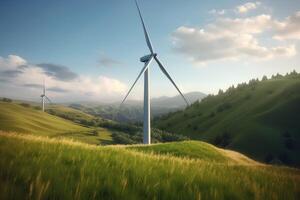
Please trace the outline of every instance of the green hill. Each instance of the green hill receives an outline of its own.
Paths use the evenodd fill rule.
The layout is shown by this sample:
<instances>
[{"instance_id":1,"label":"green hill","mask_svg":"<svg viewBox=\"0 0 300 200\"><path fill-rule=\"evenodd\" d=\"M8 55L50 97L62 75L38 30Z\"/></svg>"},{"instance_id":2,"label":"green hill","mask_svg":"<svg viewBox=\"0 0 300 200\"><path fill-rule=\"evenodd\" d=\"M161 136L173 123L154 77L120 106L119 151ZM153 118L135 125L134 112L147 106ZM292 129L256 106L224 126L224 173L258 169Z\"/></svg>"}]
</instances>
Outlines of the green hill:
<instances>
[{"instance_id":1,"label":"green hill","mask_svg":"<svg viewBox=\"0 0 300 200\"><path fill-rule=\"evenodd\" d=\"M65 137L70 138L91 144L111 144L112 142L111 131L105 128L99 127L85 127L76 122L85 122L93 119L92 116L73 109L61 106L51 106L51 111L58 116L55 116L41 111L36 107L28 103L4 102L0 102L0 130L5 131L11 131L21 133L26 133L33 134L41 136L56 137Z\"/></svg>"},{"instance_id":2,"label":"green hill","mask_svg":"<svg viewBox=\"0 0 300 200\"><path fill-rule=\"evenodd\" d=\"M220 91L219 94L214 96L210 95L201 101L193 104L183 111L176 112L154 120L155 127L175 133L185 135L193 139L197 139L207 141L214 144L241 152L257 160L273 163L282 163L295 166L300 167L300 85L300 75L295 72L285 76L278 75L268 80L265 77L262 81L252 80L247 84L239 84L236 88L231 87L225 92Z\"/></svg>"},{"instance_id":3,"label":"green hill","mask_svg":"<svg viewBox=\"0 0 300 200\"><path fill-rule=\"evenodd\" d=\"M89 114L83 112L79 110L74 109L66 106L60 105L49 105L47 109L46 110L47 113L61 117L75 122L85 124L83 123L89 122L93 120L99 119L101 118L97 118Z\"/></svg>"},{"instance_id":4,"label":"green hill","mask_svg":"<svg viewBox=\"0 0 300 200\"><path fill-rule=\"evenodd\" d=\"M238 153L222 150L201 142L183 142L160 144L145 147L133 146L108 146L104 147L84 144L67 140L58 140L28 135L12 134L0 132L0 199L219 199L298 199L300 191L300 171L295 169L265 165L256 162ZM202 156L197 156L200 151L206 151ZM188 151L182 151L187 147ZM179 156L176 152L181 152Z\"/></svg>"},{"instance_id":5,"label":"green hill","mask_svg":"<svg viewBox=\"0 0 300 200\"><path fill-rule=\"evenodd\" d=\"M69 132L88 131L89 129L78 125L74 123L69 121L43 112L35 109L25 104L23 106L19 104L13 103L0 102L0 129L6 131L13 131L26 133L30 133L40 135L45 135L50 136Z\"/></svg>"},{"instance_id":6,"label":"green hill","mask_svg":"<svg viewBox=\"0 0 300 200\"><path fill-rule=\"evenodd\" d=\"M207 143L199 141L183 141L181 142L175 142L151 145L146 146L144 145L129 146L128 149L132 149L146 153L150 153L160 155L165 155L183 158L192 159L198 159L210 162L223 163L247 164L259 164L254 161L239 153L232 151L219 148Z\"/></svg>"}]
</instances>

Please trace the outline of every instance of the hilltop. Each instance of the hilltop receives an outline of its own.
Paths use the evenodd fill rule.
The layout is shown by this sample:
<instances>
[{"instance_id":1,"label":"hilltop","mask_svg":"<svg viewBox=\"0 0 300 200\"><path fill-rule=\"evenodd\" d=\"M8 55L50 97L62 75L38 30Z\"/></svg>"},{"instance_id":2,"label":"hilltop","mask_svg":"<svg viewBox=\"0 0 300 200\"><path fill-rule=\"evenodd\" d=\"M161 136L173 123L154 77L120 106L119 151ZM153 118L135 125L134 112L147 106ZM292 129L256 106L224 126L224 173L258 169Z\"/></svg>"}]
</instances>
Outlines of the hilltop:
<instances>
[{"instance_id":1,"label":"hilltop","mask_svg":"<svg viewBox=\"0 0 300 200\"><path fill-rule=\"evenodd\" d=\"M241 164L259 164L258 162L254 161L243 155L237 152L222 149L218 148L213 145L204 142L198 141L184 141L180 142L161 143L152 145L132 145L126 148L139 151L145 153L149 153L157 155L163 155L188 159L198 159L209 162L218 163Z\"/></svg>"},{"instance_id":2,"label":"hilltop","mask_svg":"<svg viewBox=\"0 0 300 200\"><path fill-rule=\"evenodd\" d=\"M0 187L0 199L18 199L22 198L37 199L273 199L297 199L300 191L300 173L297 169L269 166L258 163L238 153L220 149L201 142L179 142L153 145L149 146L108 146L104 147L63 140L1 132L0 137ZM206 152L198 156L199 151ZM186 147L189 151L183 151ZM179 155L173 152L181 152Z\"/></svg>"},{"instance_id":3,"label":"hilltop","mask_svg":"<svg viewBox=\"0 0 300 200\"><path fill-rule=\"evenodd\" d=\"M255 159L269 163L285 164L300 167L300 114L300 75L295 72L293 72L285 76L279 75L274 76L270 79L264 78L260 81L257 79L250 80L248 84L244 83L237 85L237 87L231 87L224 93L221 89L218 95L209 95L200 102L196 102L184 110L169 114L154 120L155 127L164 130L179 134L185 135L191 138L206 141L219 146L235 150L243 153Z\"/></svg>"}]
</instances>

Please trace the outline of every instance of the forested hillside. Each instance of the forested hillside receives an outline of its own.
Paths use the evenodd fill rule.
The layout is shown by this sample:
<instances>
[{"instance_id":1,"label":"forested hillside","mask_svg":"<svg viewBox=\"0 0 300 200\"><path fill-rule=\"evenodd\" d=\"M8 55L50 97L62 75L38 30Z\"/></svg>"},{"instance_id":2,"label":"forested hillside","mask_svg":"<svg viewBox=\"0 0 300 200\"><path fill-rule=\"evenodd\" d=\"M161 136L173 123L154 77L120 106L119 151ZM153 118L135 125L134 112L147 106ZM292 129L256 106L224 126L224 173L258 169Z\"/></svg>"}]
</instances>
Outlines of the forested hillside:
<instances>
[{"instance_id":1,"label":"forested hillside","mask_svg":"<svg viewBox=\"0 0 300 200\"><path fill-rule=\"evenodd\" d=\"M265 76L261 80L255 79L251 80L247 83L243 83L230 87L224 93L221 89L217 95L209 95L200 102L196 102L183 111L172 113L155 119L154 123L157 128L184 135L194 139L204 140L219 146L236 150L256 159L270 163L282 163L300 167L300 75L294 71L284 76L278 74L269 79Z\"/></svg>"}]
</instances>

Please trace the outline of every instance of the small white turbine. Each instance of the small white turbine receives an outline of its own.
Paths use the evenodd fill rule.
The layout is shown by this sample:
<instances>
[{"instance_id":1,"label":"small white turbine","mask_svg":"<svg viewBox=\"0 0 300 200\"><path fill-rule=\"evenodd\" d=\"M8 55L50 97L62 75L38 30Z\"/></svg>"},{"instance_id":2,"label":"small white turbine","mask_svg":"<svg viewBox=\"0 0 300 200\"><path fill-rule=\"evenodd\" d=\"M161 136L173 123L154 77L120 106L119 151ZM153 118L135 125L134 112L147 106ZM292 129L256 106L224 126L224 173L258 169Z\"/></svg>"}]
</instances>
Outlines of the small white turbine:
<instances>
[{"instance_id":1,"label":"small white turbine","mask_svg":"<svg viewBox=\"0 0 300 200\"><path fill-rule=\"evenodd\" d=\"M140 19L142 24L145 37L147 45L151 53L140 58L140 61L144 63L144 66L133 84L123 100L121 104L122 105L141 76L143 73L144 75L144 112L143 133L143 143L146 144L150 144L151 142L151 130L150 119L151 121L150 114L150 93L149 76L150 70L149 72L149 67L154 58L158 65L161 70L171 82L177 90L182 97L188 106L189 104L187 100L177 86L160 61L157 56L157 53L154 53L153 47L152 45L147 31L145 25L140 9L138 5L137 0L135 0L136 7L137 7Z\"/></svg>"},{"instance_id":2,"label":"small white turbine","mask_svg":"<svg viewBox=\"0 0 300 200\"><path fill-rule=\"evenodd\" d=\"M44 113L45 109L45 97L47 99L49 103L53 103L51 101L46 95L45 81L44 79L43 86L43 92L41 96L42 100L42 110Z\"/></svg>"}]
</instances>

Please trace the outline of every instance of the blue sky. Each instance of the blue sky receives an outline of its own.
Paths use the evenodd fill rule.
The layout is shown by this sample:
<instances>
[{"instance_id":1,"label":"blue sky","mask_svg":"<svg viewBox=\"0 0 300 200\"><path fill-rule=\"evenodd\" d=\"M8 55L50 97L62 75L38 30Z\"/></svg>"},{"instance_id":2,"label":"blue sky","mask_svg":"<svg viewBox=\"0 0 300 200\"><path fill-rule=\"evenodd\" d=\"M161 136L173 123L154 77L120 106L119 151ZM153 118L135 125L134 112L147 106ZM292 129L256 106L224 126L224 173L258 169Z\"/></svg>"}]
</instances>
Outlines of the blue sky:
<instances>
[{"instance_id":1,"label":"blue sky","mask_svg":"<svg viewBox=\"0 0 300 200\"><path fill-rule=\"evenodd\" d=\"M44 73L49 91L49 95L62 101L71 98L75 100L116 100L123 97L142 67L139 58L148 52L135 5L133 0L63 0L57 1L35 0L1 0L0 5L0 22L1 26L0 37L0 73L2 73L0 92L4 95L18 98L37 99L32 97L40 92L39 84ZM300 2L295 0L283 1L218 1L180 0L150 1L140 0L139 2L155 49L169 72L183 92L200 91L207 93L215 93L220 88L226 89L228 86L254 78L277 73L285 73L295 69L300 72L299 46L300 32ZM151 83L153 96L176 95L176 91L158 69L157 65L151 64ZM77 77L72 80L61 80L53 73L75 73ZM142 78L130 98L142 99ZM6 71L20 71L18 65L29 65L26 72L19 72L9 78ZM57 66L56 68L44 68L42 64L49 64ZM238 33L229 32L237 28ZM12 89L20 93L12 93ZM243 26L243 31L238 30Z\"/></svg>"}]
</instances>

